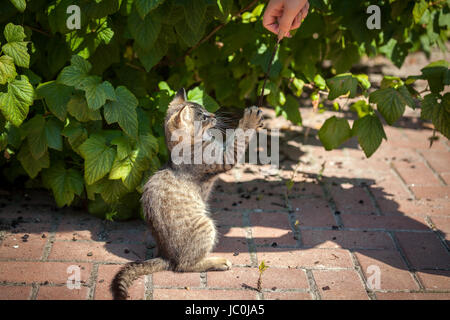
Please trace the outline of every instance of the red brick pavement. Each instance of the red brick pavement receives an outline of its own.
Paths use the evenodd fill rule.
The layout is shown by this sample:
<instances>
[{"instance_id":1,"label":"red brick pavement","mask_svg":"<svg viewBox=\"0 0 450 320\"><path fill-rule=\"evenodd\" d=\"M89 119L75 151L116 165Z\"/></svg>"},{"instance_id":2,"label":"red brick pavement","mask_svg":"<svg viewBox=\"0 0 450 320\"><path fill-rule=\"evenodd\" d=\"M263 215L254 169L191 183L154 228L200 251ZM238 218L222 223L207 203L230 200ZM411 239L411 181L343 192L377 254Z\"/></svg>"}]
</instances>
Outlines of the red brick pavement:
<instances>
[{"instance_id":1,"label":"red brick pavement","mask_svg":"<svg viewBox=\"0 0 450 320\"><path fill-rule=\"evenodd\" d=\"M221 235L213 256L225 256L235 265L230 271L182 274L170 272L163 272L142 277L136 281L130 291L131 299L450 299L450 203L449 199L450 143L442 136L429 150L427 138L433 133L410 115L399 122L399 127L386 127L388 140L372 158L366 159L353 140L338 150L325 152L313 133L306 134L305 128L281 133L281 166L278 172L269 172L265 166L244 165L222 176L211 200L211 210ZM0 196L0 299L111 299L109 285L117 269L128 261L151 258L155 252L153 240L142 221L107 222L71 209L56 209L48 194L33 190L28 197L3 191ZM79 267L81 281L79 289L67 289L68 266ZM263 260L268 267L262 276L262 290L257 292L258 266ZM313 131L322 123L311 117L306 123ZM292 177L295 185L287 192L286 181ZM293 169L301 161L297 174L293 177ZM325 160L323 175L317 174Z\"/></svg>"}]
</instances>

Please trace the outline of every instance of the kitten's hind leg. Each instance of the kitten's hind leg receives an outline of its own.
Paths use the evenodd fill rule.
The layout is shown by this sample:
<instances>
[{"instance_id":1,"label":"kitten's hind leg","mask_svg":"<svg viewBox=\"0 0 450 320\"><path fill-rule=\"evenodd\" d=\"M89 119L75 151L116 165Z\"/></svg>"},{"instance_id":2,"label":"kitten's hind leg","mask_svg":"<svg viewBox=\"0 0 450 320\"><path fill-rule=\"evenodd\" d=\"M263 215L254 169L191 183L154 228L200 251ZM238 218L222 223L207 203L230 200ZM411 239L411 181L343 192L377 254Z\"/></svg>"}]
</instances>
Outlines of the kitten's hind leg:
<instances>
[{"instance_id":1,"label":"kitten's hind leg","mask_svg":"<svg viewBox=\"0 0 450 320\"><path fill-rule=\"evenodd\" d=\"M225 271L231 269L232 264L228 259L220 257L207 257L209 258L205 258L199 262L195 265L187 268L188 269L184 271L193 272L216 271Z\"/></svg>"}]
</instances>

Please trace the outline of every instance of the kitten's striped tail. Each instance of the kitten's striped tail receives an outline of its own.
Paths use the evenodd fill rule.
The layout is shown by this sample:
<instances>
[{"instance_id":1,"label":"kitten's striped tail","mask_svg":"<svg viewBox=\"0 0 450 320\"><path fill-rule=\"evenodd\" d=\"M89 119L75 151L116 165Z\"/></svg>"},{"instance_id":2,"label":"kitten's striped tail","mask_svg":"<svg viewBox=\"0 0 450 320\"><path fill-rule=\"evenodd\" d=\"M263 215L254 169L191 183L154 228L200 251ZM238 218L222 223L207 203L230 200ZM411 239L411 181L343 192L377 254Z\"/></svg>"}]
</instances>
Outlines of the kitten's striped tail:
<instances>
[{"instance_id":1,"label":"kitten's striped tail","mask_svg":"<svg viewBox=\"0 0 450 320\"><path fill-rule=\"evenodd\" d=\"M143 275L149 274L160 271L169 270L170 268L169 262L161 258L156 258L141 262L132 262L125 265L116 275L111 285L111 289L113 296L114 300L126 300L128 293L128 289L136 279Z\"/></svg>"}]
</instances>

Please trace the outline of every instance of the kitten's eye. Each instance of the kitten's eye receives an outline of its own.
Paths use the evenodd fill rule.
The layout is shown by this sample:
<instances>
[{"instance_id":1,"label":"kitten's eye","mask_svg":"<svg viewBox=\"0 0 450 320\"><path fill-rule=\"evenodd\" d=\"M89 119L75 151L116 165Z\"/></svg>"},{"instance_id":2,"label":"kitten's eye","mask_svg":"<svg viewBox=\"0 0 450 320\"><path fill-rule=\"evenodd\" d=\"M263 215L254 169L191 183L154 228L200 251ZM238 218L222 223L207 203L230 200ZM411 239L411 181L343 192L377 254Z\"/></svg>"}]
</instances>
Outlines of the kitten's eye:
<instances>
[{"instance_id":1,"label":"kitten's eye","mask_svg":"<svg viewBox=\"0 0 450 320\"><path fill-rule=\"evenodd\" d=\"M202 119L203 121L207 120L208 116L206 114L202 114Z\"/></svg>"}]
</instances>

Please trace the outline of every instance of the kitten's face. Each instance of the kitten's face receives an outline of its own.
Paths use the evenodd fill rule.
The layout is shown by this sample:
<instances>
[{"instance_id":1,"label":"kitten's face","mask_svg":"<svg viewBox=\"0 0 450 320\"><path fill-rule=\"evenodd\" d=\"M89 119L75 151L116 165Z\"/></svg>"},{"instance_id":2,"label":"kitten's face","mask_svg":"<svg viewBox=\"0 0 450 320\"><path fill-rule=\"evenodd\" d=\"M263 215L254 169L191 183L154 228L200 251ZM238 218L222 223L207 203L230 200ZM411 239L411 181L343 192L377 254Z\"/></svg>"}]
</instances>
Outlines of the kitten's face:
<instances>
[{"instance_id":1,"label":"kitten's face","mask_svg":"<svg viewBox=\"0 0 450 320\"><path fill-rule=\"evenodd\" d=\"M209 112L200 105L196 103L187 101L184 89L181 89L170 104L167 112L165 128L167 144L170 150L173 142L170 143L172 133L177 130L182 130L185 134L184 136L189 136L191 139L205 137L207 134L208 130L215 127L217 123L215 115Z\"/></svg>"}]
</instances>

